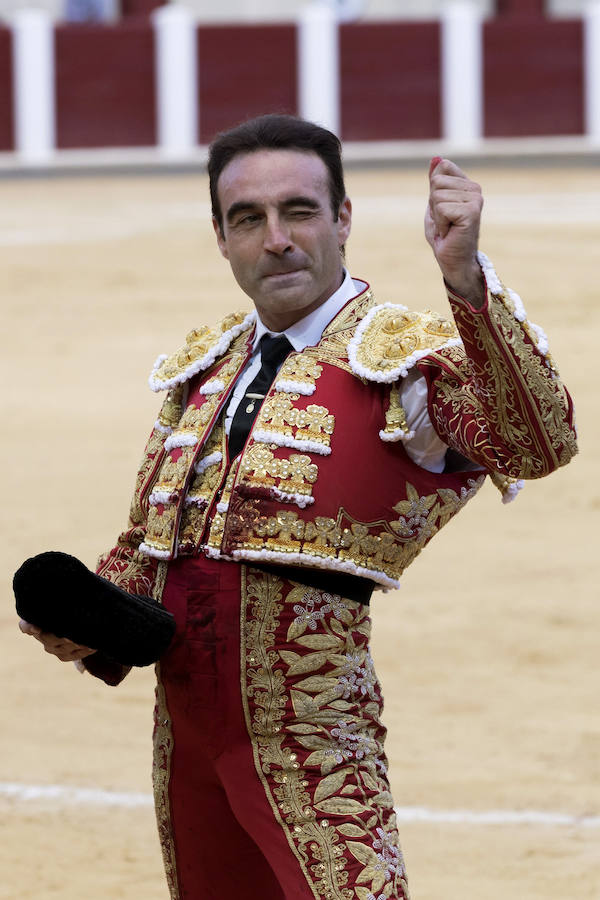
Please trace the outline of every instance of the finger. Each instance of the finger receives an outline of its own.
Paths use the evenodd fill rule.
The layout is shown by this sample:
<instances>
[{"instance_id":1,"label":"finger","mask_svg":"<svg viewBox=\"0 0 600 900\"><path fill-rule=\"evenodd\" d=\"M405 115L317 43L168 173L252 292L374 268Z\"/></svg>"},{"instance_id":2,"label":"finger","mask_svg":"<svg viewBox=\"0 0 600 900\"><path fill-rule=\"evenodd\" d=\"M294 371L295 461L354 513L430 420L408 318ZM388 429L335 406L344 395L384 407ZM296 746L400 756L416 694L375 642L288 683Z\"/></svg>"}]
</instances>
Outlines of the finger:
<instances>
[{"instance_id":1,"label":"finger","mask_svg":"<svg viewBox=\"0 0 600 900\"><path fill-rule=\"evenodd\" d=\"M430 160L429 175L430 179L437 166L442 162L442 157L438 156L435 156Z\"/></svg>"},{"instance_id":2,"label":"finger","mask_svg":"<svg viewBox=\"0 0 600 900\"><path fill-rule=\"evenodd\" d=\"M460 167L450 160L443 157L430 173L432 176L435 171L435 175L446 175L463 178L469 180L467 175Z\"/></svg>"},{"instance_id":3,"label":"finger","mask_svg":"<svg viewBox=\"0 0 600 900\"><path fill-rule=\"evenodd\" d=\"M30 623L23 619L20 619L18 625L21 632L28 635L36 637L41 634L41 630L36 626Z\"/></svg>"}]
</instances>

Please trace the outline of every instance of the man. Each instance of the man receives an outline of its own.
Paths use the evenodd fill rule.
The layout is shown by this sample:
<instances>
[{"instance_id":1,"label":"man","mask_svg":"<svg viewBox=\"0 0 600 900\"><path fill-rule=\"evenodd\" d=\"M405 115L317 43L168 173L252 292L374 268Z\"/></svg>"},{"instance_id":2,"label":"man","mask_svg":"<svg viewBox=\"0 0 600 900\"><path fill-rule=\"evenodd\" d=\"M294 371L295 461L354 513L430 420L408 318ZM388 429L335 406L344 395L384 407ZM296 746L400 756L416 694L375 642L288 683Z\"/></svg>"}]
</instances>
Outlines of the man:
<instances>
[{"instance_id":1,"label":"man","mask_svg":"<svg viewBox=\"0 0 600 900\"><path fill-rule=\"evenodd\" d=\"M432 159L425 232L442 272L456 323L376 300L367 284L352 279L343 266L343 249L351 228L351 205L345 190L338 140L326 130L292 117L266 115L218 137L211 148L209 171L216 240L242 290L252 299L257 314L230 314L218 326L191 331L182 350L158 360L149 379L152 389L167 392L139 472L128 528L98 566L98 573L134 594L154 594L176 615L178 632L158 667L154 770L157 815L171 895L175 898L251 898L373 900L408 897L384 755L380 689L369 652L369 597L374 586L391 587L432 536L475 494L488 474L509 500L523 478L539 477L568 462L576 451L571 402L558 377L541 330L528 322L518 295L504 289L490 263L477 249L482 198L479 188L450 160ZM99 653L21 624L57 656L76 661L109 684L118 684L128 670Z\"/></svg>"}]
</instances>

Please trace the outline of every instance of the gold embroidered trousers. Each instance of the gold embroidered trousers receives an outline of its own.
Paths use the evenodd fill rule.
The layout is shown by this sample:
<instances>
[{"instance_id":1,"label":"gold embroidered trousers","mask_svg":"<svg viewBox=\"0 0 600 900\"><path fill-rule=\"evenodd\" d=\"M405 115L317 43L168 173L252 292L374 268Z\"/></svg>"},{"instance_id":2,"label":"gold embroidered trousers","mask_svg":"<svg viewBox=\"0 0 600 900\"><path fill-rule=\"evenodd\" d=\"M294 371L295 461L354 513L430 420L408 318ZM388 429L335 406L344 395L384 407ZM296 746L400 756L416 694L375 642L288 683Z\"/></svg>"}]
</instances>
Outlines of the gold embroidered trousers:
<instances>
[{"instance_id":1,"label":"gold embroidered trousers","mask_svg":"<svg viewBox=\"0 0 600 900\"><path fill-rule=\"evenodd\" d=\"M381 724L382 696L369 651L369 607L241 564L198 557L178 559L170 564L162 601L177 619L177 637L160 663L156 711L154 775L158 822L172 898L223 900L243 895L246 900L306 900L319 897L334 900L387 900L408 897L383 746L385 730Z\"/></svg>"}]
</instances>

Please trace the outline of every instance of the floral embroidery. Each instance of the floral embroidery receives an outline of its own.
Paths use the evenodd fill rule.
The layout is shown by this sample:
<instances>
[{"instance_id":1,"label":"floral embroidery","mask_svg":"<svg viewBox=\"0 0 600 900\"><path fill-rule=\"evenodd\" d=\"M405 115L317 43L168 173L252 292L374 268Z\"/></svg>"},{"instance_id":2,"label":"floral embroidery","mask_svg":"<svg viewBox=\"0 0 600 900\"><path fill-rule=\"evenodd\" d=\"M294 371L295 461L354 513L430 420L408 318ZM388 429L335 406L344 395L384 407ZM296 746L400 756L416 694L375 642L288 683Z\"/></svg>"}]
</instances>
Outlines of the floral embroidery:
<instances>
[{"instance_id":1,"label":"floral embroidery","mask_svg":"<svg viewBox=\"0 0 600 900\"><path fill-rule=\"evenodd\" d=\"M367 606L258 571L242 569L242 694L257 772L272 807L316 899L323 900L366 900L368 895L409 900L383 750L384 730L379 720L382 702L368 647L370 628Z\"/></svg>"}]
</instances>

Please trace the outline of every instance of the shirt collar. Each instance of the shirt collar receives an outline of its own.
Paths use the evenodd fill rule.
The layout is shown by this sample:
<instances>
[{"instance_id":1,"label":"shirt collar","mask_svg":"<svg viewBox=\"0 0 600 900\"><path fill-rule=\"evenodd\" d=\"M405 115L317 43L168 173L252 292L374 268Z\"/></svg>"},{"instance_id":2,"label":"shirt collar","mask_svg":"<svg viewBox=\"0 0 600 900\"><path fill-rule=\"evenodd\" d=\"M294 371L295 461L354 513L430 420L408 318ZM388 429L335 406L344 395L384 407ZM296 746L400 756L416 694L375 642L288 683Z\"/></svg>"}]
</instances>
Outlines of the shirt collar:
<instances>
[{"instance_id":1,"label":"shirt collar","mask_svg":"<svg viewBox=\"0 0 600 900\"><path fill-rule=\"evenodd\" d=\"M308 346L313 346L318 343L325 328L340 311L347 302L365 289L366 285L360 281L352 279L348 271L344 269L344 278L340 287L322 304L310 313L281 333L287 337L296 352L300 352ZM257 315L256 330L253 345L253 352L257 348L261 337L266 334L276 334L267 328Z\"/></svg>"}]
</instances>

